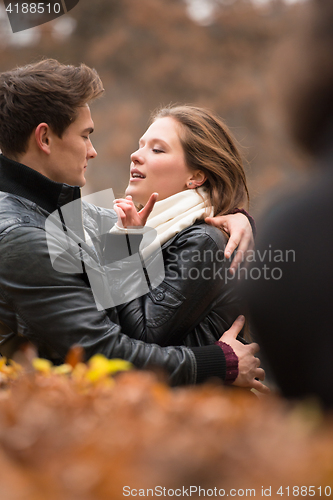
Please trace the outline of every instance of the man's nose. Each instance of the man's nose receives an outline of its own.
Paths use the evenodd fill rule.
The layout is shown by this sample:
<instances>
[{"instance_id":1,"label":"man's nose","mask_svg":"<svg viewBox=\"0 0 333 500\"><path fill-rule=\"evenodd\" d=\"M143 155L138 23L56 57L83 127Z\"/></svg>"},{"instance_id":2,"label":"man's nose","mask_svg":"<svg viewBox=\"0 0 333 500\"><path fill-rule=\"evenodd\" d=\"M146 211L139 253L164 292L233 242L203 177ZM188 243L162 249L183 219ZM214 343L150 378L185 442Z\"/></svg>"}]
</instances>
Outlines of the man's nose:
<instances>
[{"instance_id":1,"label":"man's nose","mask_svg":"<svg viewBox=\"0 0 333 500\"><path fill-rule=\"evenodd\" d=\"M90 144L88 148L87 157L90 159L92 159L96 157L97 155L97 153L90 140Z\"/></svg>"}]
</instances>

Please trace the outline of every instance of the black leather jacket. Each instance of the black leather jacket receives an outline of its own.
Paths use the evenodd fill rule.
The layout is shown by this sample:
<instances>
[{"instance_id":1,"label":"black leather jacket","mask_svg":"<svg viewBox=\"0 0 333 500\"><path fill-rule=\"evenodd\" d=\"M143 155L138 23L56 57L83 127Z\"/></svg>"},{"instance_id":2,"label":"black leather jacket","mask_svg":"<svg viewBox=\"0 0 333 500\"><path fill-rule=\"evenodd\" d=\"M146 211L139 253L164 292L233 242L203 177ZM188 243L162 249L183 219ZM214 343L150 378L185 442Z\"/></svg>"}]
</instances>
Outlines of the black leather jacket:
<instances>
[{"instance_id":1,"label":"black leather jacket","mask_svg":"<svg viewBox=\"0 0 333 500\"><path fill-rule=\"evenodd\" d=\"M234 280L228 272L229 262L225 260L223 250L226 243L226 238L220 230L198 220L195 224L185 229L166 242L162 247L165 272L165 277L162 283L148 294L124 305L118 306L118 311L123 332L134 338L148 342L154 342L162 346L173 345L200 346L212 344L226 331L241 312L241 303L235 291Z\"/></svg>"},{"instance_id":2,"label":"black leather jacket","mask_svg":"<svg viewBox=\"0 0 333 500\"><path fill-rule=\"evenodd\" d=\"M138 367L159 366L167 372L173 385L197 383L213 376L225 379L226 368L223 351L216 345L194 348L178 347L162 347L129 338L120 328L116 309L98 311L93 296L84 268L78 268L77 272L68 274L56 271L51 264L46 240L45 221L49 214L80 197L80 188L54 182L26 166L1 156L0 161L0 351L3 355L11 354L21 339L31 341L38 347L40 355L59 363L63 361L70 346L77 343L84 347L87 359L96 353L101 353L110 358L116 357L128 360ZM91 237L107 232L115 223L115 212L103 209L82 202L82 224ZM70 267L77 265L69 252L62 257ZM83 238L80 244L84 249L86 244Z\"/></svg>"}]
</instances>

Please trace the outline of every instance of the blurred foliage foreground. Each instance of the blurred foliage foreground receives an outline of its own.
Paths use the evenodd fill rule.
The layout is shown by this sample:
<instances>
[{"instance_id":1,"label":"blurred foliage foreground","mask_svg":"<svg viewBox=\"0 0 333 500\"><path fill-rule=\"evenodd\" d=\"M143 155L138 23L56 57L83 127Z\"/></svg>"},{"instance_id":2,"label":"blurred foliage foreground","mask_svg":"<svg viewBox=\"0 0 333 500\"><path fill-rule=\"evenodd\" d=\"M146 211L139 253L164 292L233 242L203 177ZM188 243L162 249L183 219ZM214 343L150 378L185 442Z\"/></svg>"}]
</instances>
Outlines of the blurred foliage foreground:
<instances>
[{"instance_id":1,"label":"blurred foliage foreground","mask_svg":"<svg viewBox=\"0 0 333 500\"><path fill-rule=\"evenodd\" d=\"M130 365L120 360L108 360L102 356L95 356L85 365L72 355L64 366L54 368L46 360L34 359L30 371L13 362L0 361L0 476L1 498L8 500L76 500L120 499L128 495L131 488L137 496L167 496L182 487L193 498L200 496L187 489L195 486L205 488L209 497L214 488L225 490L225 496L249 496L264 497L263 490L273 498L303 496L327 497L333 482L333 423L330 415L325 415L311 403L291 405L275 397L256 398L252 393L211 384L194 387L171 389L152 372L130 370ZM166 489L154 490L157 486Z\"/></svg>"}]
</instances>

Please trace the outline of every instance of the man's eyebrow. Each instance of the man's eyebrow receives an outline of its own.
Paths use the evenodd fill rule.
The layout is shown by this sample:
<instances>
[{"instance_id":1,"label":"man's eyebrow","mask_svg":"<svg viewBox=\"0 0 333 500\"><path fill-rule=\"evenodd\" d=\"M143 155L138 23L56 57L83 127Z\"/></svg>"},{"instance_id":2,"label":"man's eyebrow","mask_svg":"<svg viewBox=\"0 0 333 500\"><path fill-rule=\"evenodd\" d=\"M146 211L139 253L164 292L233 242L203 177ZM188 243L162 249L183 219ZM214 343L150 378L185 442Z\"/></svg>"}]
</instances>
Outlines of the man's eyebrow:
<instances>
[{"instance_id":1,"label":"man's eyebrow","mask_svg":"<svg viewBox=\"0 0 333 500\"><path fill-rule=\"evenodd\" d=\"M85 129L84 128L83 133L88 133L90 134L94 132L94 128L90 127L89 127Z\"/></svg>"}]
</instances>

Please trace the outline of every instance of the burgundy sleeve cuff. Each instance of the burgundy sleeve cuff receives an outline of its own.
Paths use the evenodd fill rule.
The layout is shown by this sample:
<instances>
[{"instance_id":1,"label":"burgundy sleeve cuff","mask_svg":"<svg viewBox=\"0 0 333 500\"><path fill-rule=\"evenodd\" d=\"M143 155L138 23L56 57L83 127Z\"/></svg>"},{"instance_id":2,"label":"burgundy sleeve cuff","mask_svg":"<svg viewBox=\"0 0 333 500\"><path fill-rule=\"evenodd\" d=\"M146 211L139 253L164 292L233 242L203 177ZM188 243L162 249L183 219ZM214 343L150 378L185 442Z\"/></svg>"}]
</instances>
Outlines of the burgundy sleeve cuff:
<instances>
[{"instance_id":1,"label":"burgundy sleeve cuff","mask_svg":"<svg viewBox=\"0 0 333 500\"><path fill-rule=\"evenodd\" d=\"M238 358L231 346L221 341L218 341L214 344L219 346L223 351L225 357L226 363L226 371L225 384L231 384L235 381L237 377L239 372L238 367Z\"/></svg>"},{"instance_id":2,"label":"burgundy sleeve cuff","mask_svg":"<svg viewBox=\"0 0 333 500\"><path fill-rule=\"evenodd\" d=\"M234 210L229 213L232 214L241 213L244 215L248 218L250 224L252 229L253 237L257 236L256 235L256 226L254 218L244 209L235 208Z\"/></svg>"}]
</instances>

